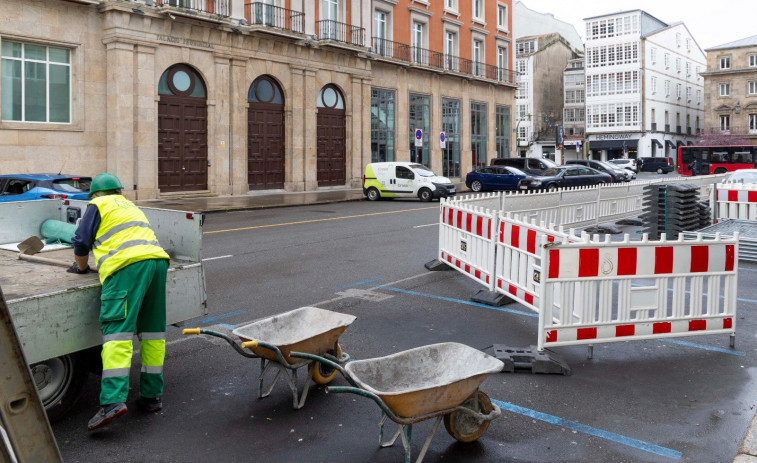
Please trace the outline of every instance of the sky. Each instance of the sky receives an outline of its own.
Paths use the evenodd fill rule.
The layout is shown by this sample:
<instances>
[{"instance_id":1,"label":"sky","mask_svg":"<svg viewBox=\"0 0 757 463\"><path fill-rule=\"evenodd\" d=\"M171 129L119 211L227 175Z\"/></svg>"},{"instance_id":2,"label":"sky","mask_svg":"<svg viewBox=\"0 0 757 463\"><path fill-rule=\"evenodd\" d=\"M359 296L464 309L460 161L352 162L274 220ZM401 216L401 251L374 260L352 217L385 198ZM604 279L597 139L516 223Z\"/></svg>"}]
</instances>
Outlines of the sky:
<instances>
[{"instance_id":1,"label":"sky","mask_svg":"<svg viewBox=\"0 0 757 463\"><path fill-rule=\"evenodd\" d=\"M681 21L685 23L695 40L703 50L751 36L757 35L755 20L757 16L757 0L606 0L602 1L592 0L521 0L529 9L543 13L553 13L555 18L573 24L581 38L585 40L585 27L584 18L629 10L640 9L668 24Z\"/></svg>"}]
</instances>

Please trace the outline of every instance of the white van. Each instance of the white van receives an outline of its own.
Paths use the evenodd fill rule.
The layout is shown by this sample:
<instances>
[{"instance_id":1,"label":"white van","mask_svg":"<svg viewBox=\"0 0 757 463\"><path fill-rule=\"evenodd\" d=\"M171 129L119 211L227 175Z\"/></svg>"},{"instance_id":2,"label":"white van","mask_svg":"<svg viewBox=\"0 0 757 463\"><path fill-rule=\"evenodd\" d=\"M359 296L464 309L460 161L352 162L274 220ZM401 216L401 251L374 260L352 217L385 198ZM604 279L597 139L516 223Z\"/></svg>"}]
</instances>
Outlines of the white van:
<instances>
[{"instance_id":1,"label":"white van","mask_svg":"<svg viewBox=\"0 0 757 463\"><path fill-rule=\"evenodd\" d=\"M430 201L435 198L454 196L456 192L455 186L448 178L437 176L428 168L420 164L408 162L380 162L367 164L363 179L363 193L369 200L374 201L382 198L417 197L424 201Z\"/></svg>"}]
</instances>

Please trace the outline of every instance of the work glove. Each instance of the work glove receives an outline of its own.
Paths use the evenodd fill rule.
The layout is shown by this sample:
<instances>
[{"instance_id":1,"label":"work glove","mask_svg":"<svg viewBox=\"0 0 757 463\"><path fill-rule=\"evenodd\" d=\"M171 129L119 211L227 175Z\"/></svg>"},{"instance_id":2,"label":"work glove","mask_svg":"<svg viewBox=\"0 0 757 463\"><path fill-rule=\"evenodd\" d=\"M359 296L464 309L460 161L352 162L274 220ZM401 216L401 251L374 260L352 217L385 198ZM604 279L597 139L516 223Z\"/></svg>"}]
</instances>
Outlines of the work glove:
<instances>
[{"instance_id":1,"label":"work glove","mask_svg":"<svg viewBox=\"0 0 757 463\"><path fill-rule=\"evenodd\" d=\"M91 270L88 265L86 269L79 269L78 265L75 261L72 266L66 270L68 273L83 274L89 273Z\"/></svg>"}]
</instances>

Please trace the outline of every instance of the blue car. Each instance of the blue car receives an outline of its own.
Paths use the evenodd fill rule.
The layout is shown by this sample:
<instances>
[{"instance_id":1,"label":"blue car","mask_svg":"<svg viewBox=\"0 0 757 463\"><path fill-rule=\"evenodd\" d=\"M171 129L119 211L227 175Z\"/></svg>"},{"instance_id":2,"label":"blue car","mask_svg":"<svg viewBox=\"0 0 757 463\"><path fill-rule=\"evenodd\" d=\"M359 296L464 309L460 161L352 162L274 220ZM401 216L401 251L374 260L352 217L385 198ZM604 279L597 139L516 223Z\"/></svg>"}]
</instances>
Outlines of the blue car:
<instances>
[{"instance_id":1,"label":"blue car","mask_svg":"<svg viewBox=\"0 0 757 463\"><path fill-rule=\"evenodd\" d=\"M76 199L87 200L91 181L91 177L77 176L58 174L23 174L19 175L0 175L0 202L21 201L58 198L65 199Z\"/></svg>"},{"instance_id":2,"label":"blue car","mask_svg":"<svg viewBox=\"0 0 757 463\"><path fill-rule=\"evenodd\" d=\"M499 190L515 190L519 189L519 184L522 180L532 178L522 171L514 167L498 166L487 166L471 172L467 174L465 183L468 188L475 192Z\"/></svg>"}]
</instances>

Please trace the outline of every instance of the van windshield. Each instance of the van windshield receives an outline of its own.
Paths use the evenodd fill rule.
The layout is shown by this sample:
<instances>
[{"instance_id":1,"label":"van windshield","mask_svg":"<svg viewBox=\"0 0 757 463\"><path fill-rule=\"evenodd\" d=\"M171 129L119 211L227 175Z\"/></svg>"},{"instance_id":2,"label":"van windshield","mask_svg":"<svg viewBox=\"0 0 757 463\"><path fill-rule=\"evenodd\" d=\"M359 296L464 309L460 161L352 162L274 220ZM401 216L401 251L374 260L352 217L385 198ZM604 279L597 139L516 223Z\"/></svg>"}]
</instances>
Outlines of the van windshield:
<instances>
[{"instance_id":1,"label":"van windshield","mask_svg":"<svg viewBox=\"0 0 757 463\"><path fill-rule=\"evenodd\" d=\"M428 168L420 164L412 164L408 166L420 176L423 177L432 177L437 176Z\"/></svg>"}]
</instances>

